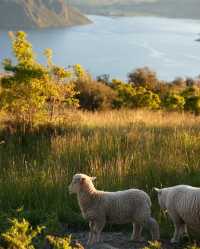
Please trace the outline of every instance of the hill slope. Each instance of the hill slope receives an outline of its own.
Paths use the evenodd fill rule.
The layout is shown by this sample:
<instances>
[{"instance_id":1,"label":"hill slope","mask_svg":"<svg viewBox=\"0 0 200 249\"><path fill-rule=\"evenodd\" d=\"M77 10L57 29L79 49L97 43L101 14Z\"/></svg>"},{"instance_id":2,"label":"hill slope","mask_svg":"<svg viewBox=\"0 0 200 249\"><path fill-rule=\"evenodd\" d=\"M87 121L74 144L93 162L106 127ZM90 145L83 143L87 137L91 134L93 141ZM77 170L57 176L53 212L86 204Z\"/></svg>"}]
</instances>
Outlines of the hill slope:
<instances>
[{"instance_id":1,"label":"hill slope","mask_svg":"<svg viewBox=\"0 0 200 249\"><path fill-rule=\"evenodd\" d=\"M169 17L177 18L181 18L200 19L200 0L100 0L102 1L96 0L73 0L74 5L85 13L90 14L116 15L155 15Z\"/></svg>"},{"instance_id":2,"label":"hill slope","mask_svg":"<svg viewBox=\"0 0 200 249\"><path fill-rule=\"evenodd\" d=\"M80 25L89 23L90 21L78 11L71 7L67 6L64 0L0 0L0 28L8 29L31 28L61 27L76 25Z\"/></svg>"}]
</instances>

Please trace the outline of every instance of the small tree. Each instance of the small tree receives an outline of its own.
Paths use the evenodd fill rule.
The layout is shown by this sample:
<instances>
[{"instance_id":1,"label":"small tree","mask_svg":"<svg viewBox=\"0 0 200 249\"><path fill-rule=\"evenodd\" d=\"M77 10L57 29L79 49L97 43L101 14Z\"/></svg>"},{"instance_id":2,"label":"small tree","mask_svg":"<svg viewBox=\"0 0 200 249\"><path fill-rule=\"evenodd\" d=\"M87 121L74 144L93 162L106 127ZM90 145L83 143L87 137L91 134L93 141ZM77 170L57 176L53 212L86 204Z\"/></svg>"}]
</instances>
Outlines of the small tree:
<instances>
[{"instance_id":1,"label":"small tree","mask_svg":"<svg viewBox=\"0 0 200 249\"><path fill-rule=\"evenodd\" d=\"M153 91L155 90L157 85L159 82L159 81L155 72L151 70L147 67L143 67L145 68L140 68L130 73L129 72L128 79L129 83L132 83L134 86L139 87L143 87L147 89L147 90L151 90Z\"/></svg>"},{"instance_id":2,"label":"small tree","mask_svg":"<svg viewBox=\"0 0 200 249\"><path fill-rule=\"evenodd\" d=\"M46 97L45 93L48 88L47 80L45 76L47 72L35 59L35 55L32 49L32 45L27 41L25 32L20 31L15 34L10 32L10 34L12 41L12 49L17 61L17 65L13 65L11 61L7 59L4 62L4 66L5 70L11 72L11 76L2 79L2 88L1 99L3 108L9 113L18 121L22 121L33 122L33 120L42 110L45 103Z\"/></svg>"},{"instance_id":3,"label":"small tree","mask_svg":"<svg viewBox=\"0 0 200 249\"><path fill-rule=\"evenodd\" d=\"M135 97L133 98L136 100L134 100L136 107L146 107L150 109L158 109L160 106L161 101L159 95L154 93L153 92L142 87L138 87L140 88L137 88Z\"/></svg>"},{"instance_id":4,"label":"small tree","mask_svg":"<svg viewBox=\"0 0 200 249\"><path fill-rule=\"evenodd\" d=\"M80 107L87 110L94 111L99 110L108 109L112 108L114 99L116 98L116 95L114 91L108 86L103 83L93 80L91 76L79 65L74 66L74 74L75 76L74 83L76 87L76 91L79 92L78 98L79 100Z\"/></svg>"},{"instance_id":5,"label":"small tree","mask_svg":"<svg viewBox=\"0 0 200 249\"><path fill-rule=\"evenodd\" d=\"M30 42L29 43L25 32L20 31L15 34L10 32L13 51L17 61L16 65L12 64L11 60L6 59L4 62L4 70L11 72L11 76L2 78L2 89L0 97L2 108L11 114L15 121L19 122L32 124L39 119L40 116L48 111L49 107L51 111L51 117L54 115L55 105L60 107L61 105L77 105L78 101L76 98L77 93L73 84L69 82L71 75L69 71L59 67L54 66L52 62L52 52L49 48L44 52L47 58L47 67L44 66L38 63Z\"/></svg>"},{"instance_id":6,"label":"small tree","mask_svg":"<svg viewBox=\"0 0 200 249\"><path fill-rule=\"evenodd\" d=\"M114 101L114 107L117 108L125 107L127 108L131 108L135 107L134 98L136 94L136 90L132 85L116 79L113 79L112 82L111 87L113 88L117 95L116 99Z\"/></svg>"},{"instance_id":7,"label":"small tree","mask_svg":"<svg viewBox=\"0 0 200 249\"><path fill-rule=\"evenodd\" d=\"M191 86L193 87L188 87L182 92L182 96L185 98L185 102L184 109L187 111L194 112L195 114L199 114L200 112L200 89L196 86Z\"/></svg>"},{"instance_id":8,"label":"small tree","mask_svg":"<svg viewBox=\"0 0 200 249\"><path fill-rule=\"evenodd\" d=\"M162 105L163 103L163 105L167 110L176 111L180 111L184 109L185 101L184 97L181 96L177 94L172 94L168 93L170 94L166 95L164 99Z\"/></svg>"}]
</instances>

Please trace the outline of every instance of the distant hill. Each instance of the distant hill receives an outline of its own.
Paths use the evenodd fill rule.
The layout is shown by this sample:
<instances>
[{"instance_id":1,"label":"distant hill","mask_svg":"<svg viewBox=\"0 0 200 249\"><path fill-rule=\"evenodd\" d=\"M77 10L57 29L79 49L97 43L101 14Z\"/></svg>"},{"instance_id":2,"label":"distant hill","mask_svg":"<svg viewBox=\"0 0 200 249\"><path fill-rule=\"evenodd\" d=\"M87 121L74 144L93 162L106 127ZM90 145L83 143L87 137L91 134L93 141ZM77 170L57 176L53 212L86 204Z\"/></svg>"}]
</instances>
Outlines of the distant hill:
<instances>
[{"instance_id":1,"label":"distant hill","mask_svg":"<svg viewBox=\"0 0 200 249\"><path fill-rule=\"evenodd\" d=\"M114 15L155 15L176 18L183 18L196 19L200 19L200 0L100 0L73 0L74 5L85 13L90 14Z\"/></svg>"},{"instance_id":2,"label":"distant hill","mask_svg":"<svg viewBox=\"0 0 200 249\"><path fill-rule=\"evenodd\" d=\"M70 7L66 4L64 0L0 0L0 28L7 29L12 29L35 28L60 27L86 24L90 22L88 18L83 15L77 10L72 7Z\"/></svg>"}]
</instances>

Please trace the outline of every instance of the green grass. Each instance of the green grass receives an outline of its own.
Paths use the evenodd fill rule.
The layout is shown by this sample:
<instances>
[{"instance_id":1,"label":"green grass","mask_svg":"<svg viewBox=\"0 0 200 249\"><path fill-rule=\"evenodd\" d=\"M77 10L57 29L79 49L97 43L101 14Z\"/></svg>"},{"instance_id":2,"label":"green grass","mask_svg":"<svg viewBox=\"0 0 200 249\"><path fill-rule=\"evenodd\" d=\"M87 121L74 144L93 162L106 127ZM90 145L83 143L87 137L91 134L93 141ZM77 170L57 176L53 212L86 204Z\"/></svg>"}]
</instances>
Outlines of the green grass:
<instances>
[{"instance_id":1,"label":"green grass","mask_svg":"<svg viewBox=\"0 0 200 249\"><path fill-rule=\"evenodd\" d=\"M23 210L18 214L30 220L32 224L45 224L54 230L59 229L59 223L67 224L72 227L85 228L75 197L68 194L68 186L74 173L80 172L97 176L96 184L99 189L113 191L131 188L140 188L146 191L151 195L153 202L153 212L161 224L162 235L167 235L171 225L159 210L153 187L170 186L177 184L183 184L199 185L200 169L200 159L199 155L200 147L200 118L187 114L183 114L141 111L110 111L99 113L89 113L77 112L71 113L63 120L56 121L52 124L42 124L33 130L26 133L16 131L8 132L2 122L1 126L0 141L4 141L0 146L0 211L1 215L0 222L4 219L5 215L15 216L16 214L13 210L23 206Z\"/></svg>"}]
</instances>

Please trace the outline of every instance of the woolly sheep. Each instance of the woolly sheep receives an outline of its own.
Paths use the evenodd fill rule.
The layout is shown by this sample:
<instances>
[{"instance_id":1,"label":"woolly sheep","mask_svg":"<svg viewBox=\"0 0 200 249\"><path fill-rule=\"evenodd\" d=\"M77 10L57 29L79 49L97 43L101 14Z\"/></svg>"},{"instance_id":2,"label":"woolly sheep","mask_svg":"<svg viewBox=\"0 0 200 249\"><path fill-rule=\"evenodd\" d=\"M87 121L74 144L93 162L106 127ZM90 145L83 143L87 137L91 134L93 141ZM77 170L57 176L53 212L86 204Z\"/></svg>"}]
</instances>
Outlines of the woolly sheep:
<instances>
[{"instance_id":1,"label":"woolly sheep","mask_svg":"<svg viewBox=\"0 0 200 249\"><path fill-rule=\"evenodd\" d=\"M82 214L85 219L89 221L90 232L89 235L88 244L92 244L100 241L100 236L103 229L106 223L115 224L120 224L133 223L133 232L131 238L133 240L141 240L141 234L143 225L149 226L151 231L153 241L159 239L159 226L155 219L151 218L151 202L150 198L146 193L141 190L135 189L131 189L123 191L115 192L107 192L96 190L93 183L95 179L94 177L90 177L84 174L76 174L73 178L71 183L69 186L69 192L77 194L78 201Z\"/></svg>"},{"instance_id":2,"label":"woolly sheep","mask_svg":"<svg viewBox=\"0 0 200 249\"><path fill-rule=\"evenodd\" d=\"M158 199L160 207L168 212L169 215L173 222L175 229L171 242L174 243L178 242L183 235L188 235L187 231L187 227L190 227L198 229L200 228L200 188L196 188L191 186L183 185L179 185L173 187L165 188L161 189L155 188L158 194Z\"/></svg>"}]
</instances>

